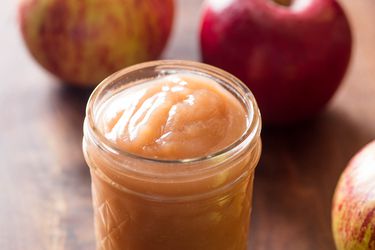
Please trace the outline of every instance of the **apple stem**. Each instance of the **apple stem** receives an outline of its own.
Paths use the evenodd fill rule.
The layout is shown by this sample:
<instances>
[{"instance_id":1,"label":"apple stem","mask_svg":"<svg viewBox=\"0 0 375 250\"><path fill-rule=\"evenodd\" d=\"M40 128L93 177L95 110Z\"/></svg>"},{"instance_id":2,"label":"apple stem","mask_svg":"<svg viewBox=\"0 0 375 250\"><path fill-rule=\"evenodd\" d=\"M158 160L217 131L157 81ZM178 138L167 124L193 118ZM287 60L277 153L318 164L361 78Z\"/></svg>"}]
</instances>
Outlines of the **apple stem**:
<instances>
[{"instance_id":1,"label":"apple stem","mask_svg":"<svg viewBox=\"0 0 375 250\"><path fill-rule=\"evenodd\" d=\"M278 4L284 6L288 7L292 5L293 0L271 0Z\"/></svg>"}]
</instances>

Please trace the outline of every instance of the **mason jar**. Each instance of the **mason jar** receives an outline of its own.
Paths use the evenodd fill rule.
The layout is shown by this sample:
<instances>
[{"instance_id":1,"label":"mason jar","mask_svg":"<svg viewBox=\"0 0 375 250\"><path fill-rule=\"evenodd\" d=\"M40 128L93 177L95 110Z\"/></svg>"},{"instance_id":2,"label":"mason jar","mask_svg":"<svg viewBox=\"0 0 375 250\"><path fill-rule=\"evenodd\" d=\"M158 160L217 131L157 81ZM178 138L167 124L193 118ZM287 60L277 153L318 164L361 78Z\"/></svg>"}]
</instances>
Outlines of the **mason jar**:
<instances>
[{"instance_id":1,"label":"mason jar","mask_svg":"<svg viewBox=\"0 0 375 250\"><path fill-rule=\"evenodd\" d=\"M249 225L252 202L254 172L261 153L261 117L255 100L249 89L238 79L225 71L201 63L186 61L165 60L145 63L126 68L105 79L94 91L88 101L84 126L83 151L87 163L90 169L92 184L92 193L97 249L104 250L243 250L247 248ZM98 127L100 118L98 115L105 102L114 95L147 81L178 73L195 74L215 81L236 98L246 112L246 128L243 134L232 144L217 152L197 158L171 160L165 159L149 158L125 151L106 138Z\"/></svg>"}]
</instances>

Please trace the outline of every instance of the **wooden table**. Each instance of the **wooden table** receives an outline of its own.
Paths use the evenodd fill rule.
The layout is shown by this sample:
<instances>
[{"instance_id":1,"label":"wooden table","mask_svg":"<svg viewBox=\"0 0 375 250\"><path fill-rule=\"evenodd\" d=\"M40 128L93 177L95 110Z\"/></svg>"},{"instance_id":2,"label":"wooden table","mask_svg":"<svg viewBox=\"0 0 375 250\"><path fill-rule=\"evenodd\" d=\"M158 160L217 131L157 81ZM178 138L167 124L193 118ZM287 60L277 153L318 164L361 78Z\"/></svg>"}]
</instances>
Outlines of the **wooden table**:
<instances>
[{"instance_id":1,"label":"wooden table","mask_svg":"<svg viewBox=\"0 0 375 250\"><path fill-rule=\"evenodd\" d=\"M0 10L0 225L0 249L5 250L93 250L94 243L89 173L81 154L82 124L85 105L89 92L65 87L39 67L29 56L19 36L15 14L17 1L3 0ZM258 250L318 250L334 249L330 226L330 208L333 191L338 177L352 155L375 136L375 2L371 0L342 0L351 20L355 41L351 66L343 84L325 112L311 123L288 129L268 129L263 132L264 146L263 155L256 174L254 204L251 228L250 248ZM181 0L174 34L164 57L199 60L196 36L198 22L197 9L201 0Z\"/></svg>"}]
</instances>

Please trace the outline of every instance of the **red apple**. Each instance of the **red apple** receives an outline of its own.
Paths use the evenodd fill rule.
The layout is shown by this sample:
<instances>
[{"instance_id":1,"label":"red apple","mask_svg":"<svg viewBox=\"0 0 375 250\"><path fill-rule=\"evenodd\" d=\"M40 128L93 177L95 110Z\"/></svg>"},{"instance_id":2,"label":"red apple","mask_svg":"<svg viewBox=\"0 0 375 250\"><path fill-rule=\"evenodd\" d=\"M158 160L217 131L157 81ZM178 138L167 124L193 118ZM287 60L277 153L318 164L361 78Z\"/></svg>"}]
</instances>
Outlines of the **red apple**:
<instances>
[{"instance_id":1,"label":"red apple","mask_svg":"<svg viewBox=\"0 0 375 250\"><path fill-rule=\"evenodd\" d=\"M302 120L312 117L322 110L337 89L346 71L350 57L352 42L351 32L347 18L339 4L334 0L207 0L204 4L200 35L202 58L204 62L220 67L234 74L247 84L254 94L259 104L265 123L288 123Z\"/></svg>"},{"instance_id":2,"label":"red apple","mask_svg":"<svg viewBox=\"0 0 375 250\"><path fill-rule=\"evenodd\" d=\"M174 0L151 0L145 1L133 0L24 0L19 5L19 21L23 37L33 57L46 69L63 80L71 83L83 85L95 85L112 73L124 67L140 62L157 59L160 55L167 42L172 26L174 10Z\"/></svg>"},{"instance_id":3,"label":"red apple","mask_svg":"<svg viewBox=\"0 0 375 250\"><path fill-rule=\"evenodd\" d=\"M375 140L358 153L350 162L348 166L343 173L337 185L333 201L332 216L332 224L335 241L338 250L375 250Z\"/></svg>"}]
</instances>

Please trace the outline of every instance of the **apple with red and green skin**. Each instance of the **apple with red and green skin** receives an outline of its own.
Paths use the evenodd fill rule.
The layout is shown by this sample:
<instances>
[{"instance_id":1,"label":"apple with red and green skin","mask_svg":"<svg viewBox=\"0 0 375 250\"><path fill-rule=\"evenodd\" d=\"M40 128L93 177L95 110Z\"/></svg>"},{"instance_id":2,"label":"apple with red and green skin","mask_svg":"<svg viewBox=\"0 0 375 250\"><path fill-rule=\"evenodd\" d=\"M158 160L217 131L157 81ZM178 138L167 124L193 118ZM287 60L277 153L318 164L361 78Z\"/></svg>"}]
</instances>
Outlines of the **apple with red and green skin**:
<instances>
[{"instance_id":1,"label":"apple with red and green skin","mask_svg":"<svg viewBox=\"0 0 375 250\"><path fill-rule=\"evenodd\" d=\"M69 0L22 0L19 6L19 21L22 35L29 50L34 58L46 69L64 81L81 86L94 86L106 77L124 67L141 62L157 59L161 54L167 42L171 29L174 17L174 0Z\"/></svg>"},{"instance_id":2,"label":"apple with red and green skin","mask_svg":"<svg viewBox=\"0 0 375 250\"><path fill-rule=\"evenodd\" d=\"M351 54L352 40L351 30L346 16L339 4L333 0L207 0L203 6L203 12L200 31L200 40L202 60L207 63L225 69L239 78L249 87L255 96L260 107L263 119L266 124L286 124L311 118L320 112L328 102L340 84L347 69Z\"/></svg>"},{"instance_id":3,"label":"apple with red and green skin","mask_svg":"<svg viewBox=\"0 0 375 250\"><path fill-rule=\"evenodd\" d=\"M336 188L333 200L332 215L332 226L337 249L340 250L375 250L375 140L373 142L364 147L360 152L356 154L342 174Z\"/></svg>"}]
</instances>

